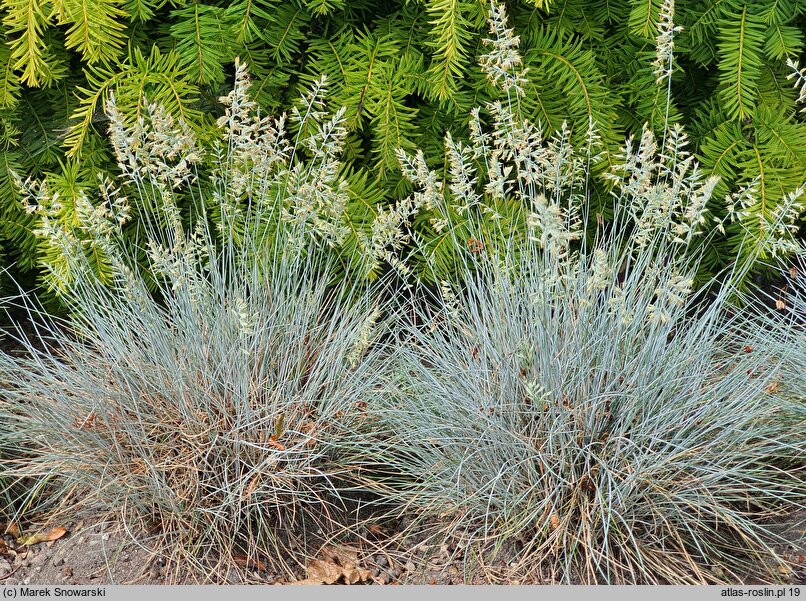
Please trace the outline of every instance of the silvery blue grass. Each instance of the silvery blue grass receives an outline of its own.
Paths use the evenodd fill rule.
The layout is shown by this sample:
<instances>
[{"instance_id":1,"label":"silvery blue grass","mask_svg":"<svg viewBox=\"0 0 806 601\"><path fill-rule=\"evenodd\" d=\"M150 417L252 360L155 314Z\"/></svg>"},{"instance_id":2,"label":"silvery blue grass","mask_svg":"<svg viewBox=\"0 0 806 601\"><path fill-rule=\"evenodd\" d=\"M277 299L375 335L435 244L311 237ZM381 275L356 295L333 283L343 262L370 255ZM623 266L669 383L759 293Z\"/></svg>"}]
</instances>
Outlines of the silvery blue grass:
<instances>
[{"instance_id":1,"label":"silvery blue grass","mask_svg":"<svg viewBox=\"0 0 806 601\"><path fill-rule=\"evenodd\" d=\"M436 303L421 302L396 333L399 344L386 376L389 395L369 412L382 426L374 444L367 447L389 476L376 485L424 521L441 524L443 538L459 537L470 550L476 544L520 549L511 573L497 573L502 578L533 576L566 582L735 582L755 578L774 582L790 569L772 546L775 540L760 524L803 508L806 501L803 378L803 331L782 322L769 323L729 304L731 285L716 289L711 295L691 293L697 259L675 259L672 224L648 234L641 213L631 234L601 233L601 242L581 251L552 254L539 241L475 255L461 275L461 285L445 282ZM770 343L751 353L747 333L762 329Z\"/></svg>"},{"instance_id":2,"label":"silvery blue grass","mask_svg":"<svg viewBox=\"0 0 806 601\"><path fill-rule=\"evenodd\" d=\"M41 214L41 231L61 253L51 268L72 316L61 323L45 316L25 297L16 301L39 325L35 337L12 331L24 349L20 354L0 353L0 421L4 423L2 477L14 489L17 511L50 510L53 516L100 510L118 515L137 541L155 543L157 552L171 559L172 577L185 570L202 579L225 574L238 555L287 573L295 573L318 544L342 533L348 522L353 475L361 468L348 449L360 446L359 425L379 393L374 377L380 307L371 291L348 284L360 278L335 278L327 250L341 235L342 186L334 178L340 115L327 122L318 112L319 91L304 99L300 124L311 118L313 132L306 140L312 163L290 162L296 146L283 141L282 123L253 116L245 88L245 71L239 66L235 91L227 97L214 196L198 206L196 225L186 232L172 193L180 186L192 186L200 150L190 131L155 106L131 129L124 128L113 102L110 106L112 140L126 185L139 193L131 205L115 182L101 182L99 202L79 201L80 223L70 229L52 216L59 203L43 185L28 183L30 209ZM123 227L140 203L151 203L158 220L142 223L146 242L140 256L123 242ZM95 252L109 265L107 282L98 280L87 267ZM155 279L153 294L137 262L144 256ZM212 228L205 216L210 209L225 215L218 230ZM154 524L161 532L156 542L141 539ZM252 204L238 203L246 190Z\"/></svg>"},{"instance_id":3,"label":"silvery blue grass","mask_svg":"<svg viewBox=\"0 0 806 601\"><path fill-rule=\"evenodd\" d=\"M459 278L443 282L435 299L422 299L397 326L397 347L385 373L388 396L369 410L380 429L365 449L384 469L374 486L420 518L410 530L416 534L433 524L437 542L459 541L466 559L487 549L515 552L516 560L508 567L487 572L489 579L537 578L541 581L706 583L780 579L790 569L763 523L803 508L806 501L804 417L801 378L798 399L780 394L776 384L802 362L802 349L790 344L799 334L780 321L765 330L775 348L748 352L747 333L760 329L765 320L730 304L748 264L739 264L695 293L694 280L699 264L697 243L722 224L705 210L716 181L701 174L678 128L668 127L660 144L647 128L638 142L630 142L611 171L613 202L611 218L587 215L586 181L595 158L596 138L592 127L582 153L571 147L566 128L544 143L538 127L517 118L517 60L506 54L516 46L501 14L493 15L499 31L498 54L510 57L489 75L508 92L507 102L490 105L492 131L484 131L477 111L471 118L472 141L465 147L445 139L450 168L448 182L427 168L422 154L400 154L403 172L417 187L410 204L440 209L435 228L448 231L460 253ZM487 181L478 185L470 157L486 163Z\"/></svg>"}]
</instances>

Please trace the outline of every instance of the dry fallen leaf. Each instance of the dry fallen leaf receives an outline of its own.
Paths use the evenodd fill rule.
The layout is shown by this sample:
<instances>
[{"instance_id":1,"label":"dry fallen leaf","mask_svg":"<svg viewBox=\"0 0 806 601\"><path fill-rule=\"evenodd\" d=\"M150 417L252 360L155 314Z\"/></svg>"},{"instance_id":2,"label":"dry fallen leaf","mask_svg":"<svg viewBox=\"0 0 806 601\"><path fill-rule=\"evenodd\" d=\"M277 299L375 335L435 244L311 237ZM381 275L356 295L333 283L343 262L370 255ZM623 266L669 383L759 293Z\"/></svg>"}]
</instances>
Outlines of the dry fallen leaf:
<instances>
[{"instance_id":1,"label":"dry fallen leaf","mask_svg":"<svg viewBox=\"0 0 806 601\"><path fill-rule=\"evenodd\" d=\"M764 389L766 393L770 394L774 393L778 391L780 387L780 381L776 380L766 386L765 389Z\"/></svg>"},{"instance_id":2,"label":"dry fallen leaf","mask_svg":"<svg viewBox=\"0 0 806 601\"><path fill-rule=\"evenodd\" d=\"M323 547L320 551L320 557L327 560L344 566L351 565L355 566L358 561L358 550L350 547L344 547L330 546L331 545Z\"/></svg>"},{"instance_id":3,"label":"dry fallen leaf","mask_svg":"<svg viewBox=\"0 0 806 601\"><path fill-rule=\"evenodd\" d=\"M23 537L17 538L16 542L21 545L26 546L31 546L42 542L53 541L62 537L67 533L67 529L61 526L55 527L46 532L42 532L28 537Z\"/></svg>"},{"instance_id":4,"label":"dry fallen leaf","mask_svg":"<svg viewBox=\"0 0 806 601\"><path fill-rule=\"evenodd\" d=\"M334 564L316 559L309 560L307 568L308 578L298 583L301 584L333 584L339 580L343 574L343 568Z\"/></svg>"},{"instance_id":5,"label":"dry fallen leaf","mask_svg":"<svg viewBox=\"0 0 806 601\"><path fill-rule=\"evenodd\" d=\"M18 524L14 522L9 522L6 527L4 533L9 535L16 539L21 536L21 532Z\"/></svg>"},{"instance_id":6,"label":"dry fallen leaf","mask_svg":"<svg viewBox=\"0 0 806 601\"><path fill-rule=\"evenodd\" d=\"M267 443L270 447L274 448L280 451L286 451L286 446L277 440L277 437L274 435L272 435Z\"/></svg>"},{"instance_id":7,"label":"dry fallen leaf","mask_svg":"<svg viewBox=\"0 0 806 601\"><path fill-rule=\"evenodd\" d=\"M325 546L320 552L319 559L310 559L307 566L308 577L293 584L334 584L341 581L345 584L354 584L371 579L371 571L357 567L359 553L354 549L345 547Z\"/></svg>"},{"instance_id":8,"label":"dry fallen leaf","mask_svg":"<svg viewBox=\"0 0 806 601\"><path fill-rule=\"evenodd\" d=\"M0 556L7 555L9 550L5 542L6 541L0 540Z\"/></svg>"},{"instance_id":9,"label":"dry fallen leaf","mask_svg":"<svg viewBox=\"0 0 806 601\"><path fill-rule=\"evenodd\" d=\"M311 422L303 422L300 427L301 431L308 436L308 440L304 444L304 446L310 446L317 443L317 432L315 423Z\"/></svg>"},{"instance_id":10,"label":"dry fallen leaf","mask_svg":"<svg viewBox=\"0 0 806 601\"><path fill-rule=\"evenodd\" d=\"M246 488L243 492L242 499L250 499L254 493L258 486L260 477L260 474L257 474L251 479Z\"/></svg>"},{"instance_id":11,"label":"dry fallen leaf","mask_svg":"<svg viewBox=\"0 0 806 601\"><path fill-rule=\"evenodd\" d=\"M263 562L258 559L253 559L243 554L234 554L232 557L234 562L239 566L243 568L255 568L260 571L268 571L267 567Z\"/></svg>"}]
</instances>

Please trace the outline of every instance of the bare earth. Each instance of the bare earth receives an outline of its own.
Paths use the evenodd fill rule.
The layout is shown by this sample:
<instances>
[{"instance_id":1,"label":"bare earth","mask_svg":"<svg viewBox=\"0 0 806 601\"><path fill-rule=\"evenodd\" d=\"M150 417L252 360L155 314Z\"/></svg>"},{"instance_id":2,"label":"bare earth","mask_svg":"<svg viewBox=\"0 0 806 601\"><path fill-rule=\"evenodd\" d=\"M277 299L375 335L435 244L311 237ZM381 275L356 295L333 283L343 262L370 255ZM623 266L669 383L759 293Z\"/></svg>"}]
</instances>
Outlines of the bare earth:
<instances>
[{"instance_id":1,"label":"bare earth","mask_svg":"<svg viewBox=\"0 0 806 601\"><path fill-rule=\"evenodd\" d=\"M131 537L116 524L105 522L86 524L81 522L67 525L68 533L59 539L26 547L16 544L14 537L6 534L0 540L0 585L42 584L55 585L157 584L197 584L195 580L180 570L174 571L144 548L132 543ZM412 551L405 553L378 552L379 548L365 549L355 546L355 565L346 570L340 566L332 578L335 584L437 584L485 583L480 574L463 575L461 556L455 548L437 548L413 545ZM262 584L329 583L327 574L315 574L310 564L307 575L301 568L296 580L248 565L214 577L215 582L223 584Z\"/></svg>"},{"instance_id":2,"label":"bare earth","mask_svg":"<svg viewBox=\"0 0 806 601\"><path fill-rule=\"evenodd\" d=\"M196 584L195 580L180 572L169 569L147 549L132 543L131 538L118 525L107 522L87 523L65 524L69 532L58 540L36 544L29 547L17 545L13 537L7 534L0 539L0 584L9 585L45 584L54 585L157 584ZM478 567L470 568L463 560L460 550L443 545L439 548L413 544L410 552L393 554L355 547L353 565L346 571L342 568L331 578L335 583L376 584L483 584L487 582ZM806 584L806 510L772 526L771 530L786 537L791 544L778 546L778 551L799 564L799 568L784 577L788 584ZM292 584L295 580L248 565L216 576L214 581L224 584ZM302 569L296 580L314 584L321 577L328 584L328 576L321 576L310 564L307 575ZM550 580L535 582L508 581L513 584L552 584ZM506 565L503 559L497 567Z\"/></svg>"}]
</instances>

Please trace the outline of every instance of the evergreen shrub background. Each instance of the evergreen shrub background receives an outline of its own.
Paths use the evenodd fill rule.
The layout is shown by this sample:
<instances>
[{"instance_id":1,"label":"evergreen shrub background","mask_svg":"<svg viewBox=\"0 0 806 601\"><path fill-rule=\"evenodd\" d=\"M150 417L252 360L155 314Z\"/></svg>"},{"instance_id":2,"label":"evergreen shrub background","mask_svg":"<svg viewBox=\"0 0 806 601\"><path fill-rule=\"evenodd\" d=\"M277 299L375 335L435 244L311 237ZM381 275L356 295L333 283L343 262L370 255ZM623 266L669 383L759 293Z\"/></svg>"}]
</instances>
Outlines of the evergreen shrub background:
<instances>
[{"instance_id":1,"label":"evergreen shrub background","mask_svg":"<svg viewBox=\"0 0 806 601\"><path fill-rule=\"evenodd\" d=\"M488 32L486 0L251 0L196 2L182 0L3 0L0 4L0 242L4 266L14 265L18 275L33 275L47 251L32 233L34 219L23 211L9 171L45 179L61 196L65 223L75 219L74 204L81 190L95 190L97 172L114 174L115 168L105 137L107 123L102 109L112 90L131 123L140 115L147 99L164 105L176 117L183 117L202 138L213 135L215 118L224 111L216 99L230 87L233 61L239 55L253 73L257 100L268 114L283 111L322 73L328 76L330 109L345 106L349 134L343 170L352 191L351 213L359 223L409 190L397 167L396 149L423 148L432 167L441 166L445 131L462 138L470 110L496 97L476 65ZM802 57L806 4L797 0L677 0L675 12L675 65L668 118L685 126L704 170L722 177L710 209L720 217L726 194L753 182L755 188L745 216L707 249L703 267L710 270L725 263L739 246L745 229L756 234L790 191L803 183L806 172L806 126L798 110L786 60ZM567 120L579 145L592 118L610 152L649 121L658 131L667 117L666 86L657 84L652 65L662 8L661 0L535 0L509 2L510 25L519 35L529 80L522 115L553 131ZM756 251L750 243L742 252Z\"/></svg>"}]
</instances>

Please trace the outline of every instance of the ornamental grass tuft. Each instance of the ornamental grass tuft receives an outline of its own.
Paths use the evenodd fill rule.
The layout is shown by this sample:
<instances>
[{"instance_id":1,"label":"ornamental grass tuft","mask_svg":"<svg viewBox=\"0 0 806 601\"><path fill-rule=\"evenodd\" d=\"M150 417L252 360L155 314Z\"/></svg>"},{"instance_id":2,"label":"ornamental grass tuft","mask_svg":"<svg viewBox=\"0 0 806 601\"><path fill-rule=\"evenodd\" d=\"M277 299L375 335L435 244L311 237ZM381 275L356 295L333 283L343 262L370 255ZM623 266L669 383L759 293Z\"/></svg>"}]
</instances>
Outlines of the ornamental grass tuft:
<instances>
[{"instance_id":1,"label":"ornamental grass tuft","mask_svg":"<svg viewBox=\"0 0 806 601\"><path fill-rule=\"evenodd\" d=\"M603 244L558 257L536 243L469 259L460 285L446 283L437 298L419 303L397 330L398 347L386 373L389 396L369 411L381 431L368 449L387 470L375 485L420 518L416 523L442 523L439 541L460 539L464 545L518 551L510 572L498 573L499 578L530 577L568 583L721 583L780 580L792 566L774 549L779 541L761 525L806 507L806 487L802 365L802 336L778 322L763 331L775 348L750 351L746 336L766 323L748 311L731 307L729 284L709 294L691 292L697 261L673 261L664 232L639 243L611 234Z\"/></svg>"},{"instance_id":2,"label":"ornamental grass tuft","mask_svg":"<svg viewBox=\"0 0 806 601\"><path fill-rule=\"evenodd\" d=\"M237 90L229 99L213 196L199 205L189 226L173 201L172 190L195 182L200 152L190 132L155 106L134 128L126 128L111 104L112 140L123 174L119 187L102 181L99 201L80 200L81 224L70 229L47 217L59 201L42 185L28 183L30 209L40 215L41 233L59 253L51 268L52 280L70 309L70 317L60 321L43 315L27 296L15 303L28 310L37 325L33 336L10 330L21 346L19 353L0 352L0 422L4 423L1 476L18 514L45 511L52 516L103 511L119 516L138 542L156 545L156 552L168 559L175 579L185 572L206 581L244 562L295 575L322 543L352 531L356 494L353 475L360 467L349 449L360 445L356 432L365 415L364 407L378 396L372 364L380 346L372 346L381 309L369 285L350 284L362 279L334 261L330 243L339 236L339 189L331 163L333 126L314 127L308 142L315 162L271 174L271 160L286 160L291 147L272 137L269 120L251 119ZM142 247L133 252L122 228L143 203L151 203L158 221L140 220ZM225 226L213 229L206 218L208 210L218 210ZM98 258L109 277L99 279L89 263ZM120 189L124 185L138 192L132 205ZM289 188L306 196L290 202Z\"/></svg>"},{"instance_id":3,"label":"ornamental grass tuft","mask_svg":"<svg viewBox=\"0 0 806 601\"><path fill-rule=\"evenodd\" d=\"M794 332L781 320L764 331L777 351L748 352L747 334L762 327L763 317L732 304L750 263L735 261L731 270L697 288L695 282L704 248L722 223L706 211L716 180L702 176L679 128L667 127L660 141L646 128L640 141L631 141L610 171L612 202L595 214L587 196L587 183L595 162L596 135L592 127L582 152L572 148L565 128L545 143L538 128L517 117L518 61L512 58L490 76L502 81L509 102L492 104L488 134L476 113L471 118L472 141L464 149L445 139L451 168L448 181L428 169L421 157L400 153L404 173L416 186L414 201L438 210L433 225L456 250L456 276L429 298L424 296L397 326L395 352L385 371L388 396L369 410L379 430L365 449L385 469L373 485L418 518L409 534L421 536L426 524L435 525L437 543L459 542L464 554L500 552L510 567L488 572L490 578L592 583L719 583L780 580L791 566L775 549L776 537L761 524L806 507L804 405L776 391L775 382L802 361L802 348L792 348ZM493 45L515 48L504 18L498 17ZM487 166L486 181L461 162L465 158ZM437 255L426 243L417 249L424 257Z\"/></svg>"}]
</instances>

